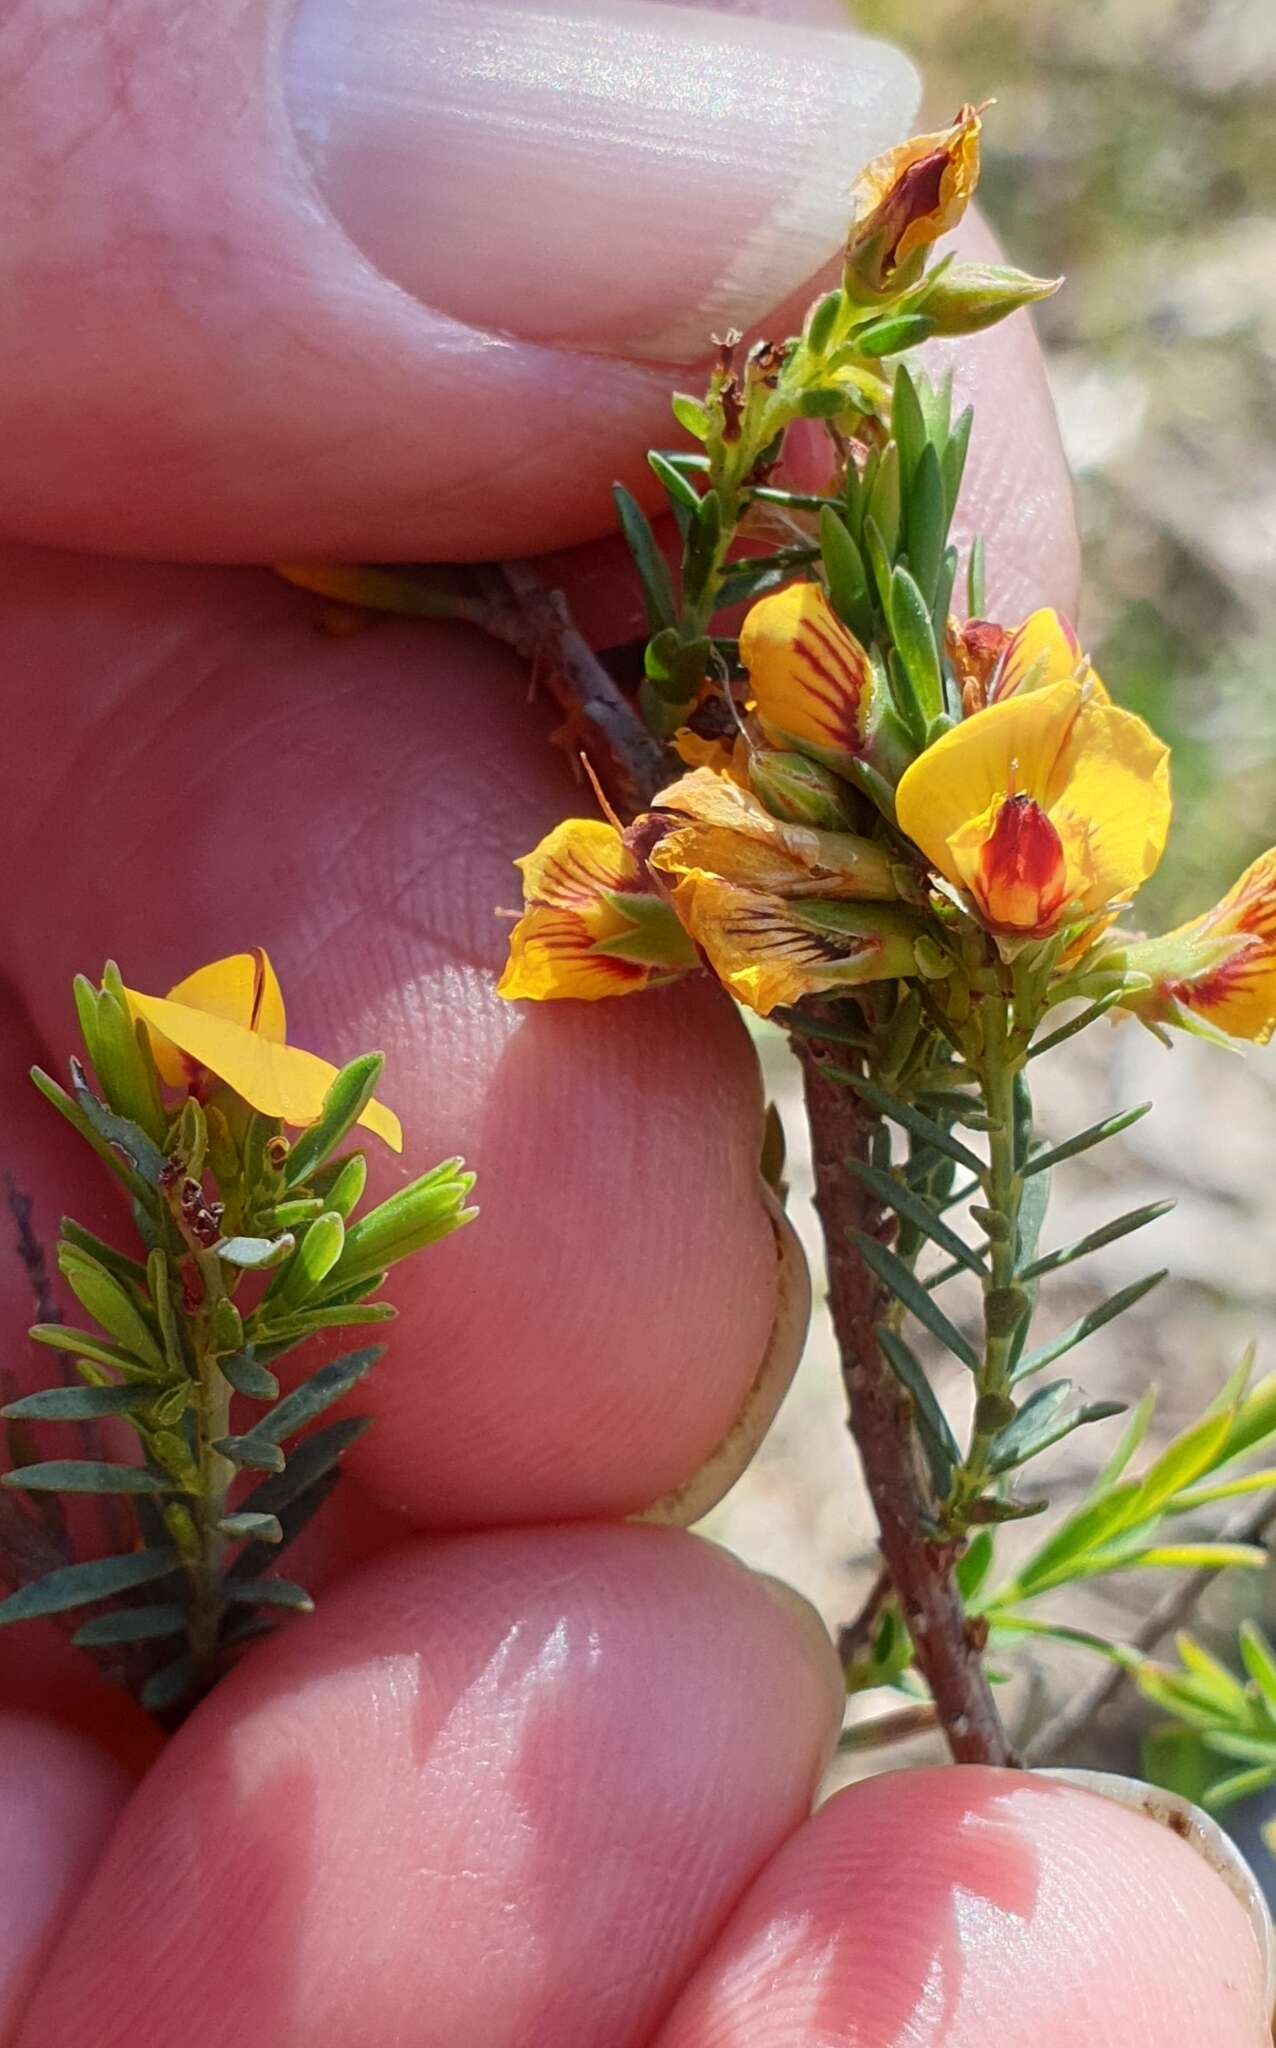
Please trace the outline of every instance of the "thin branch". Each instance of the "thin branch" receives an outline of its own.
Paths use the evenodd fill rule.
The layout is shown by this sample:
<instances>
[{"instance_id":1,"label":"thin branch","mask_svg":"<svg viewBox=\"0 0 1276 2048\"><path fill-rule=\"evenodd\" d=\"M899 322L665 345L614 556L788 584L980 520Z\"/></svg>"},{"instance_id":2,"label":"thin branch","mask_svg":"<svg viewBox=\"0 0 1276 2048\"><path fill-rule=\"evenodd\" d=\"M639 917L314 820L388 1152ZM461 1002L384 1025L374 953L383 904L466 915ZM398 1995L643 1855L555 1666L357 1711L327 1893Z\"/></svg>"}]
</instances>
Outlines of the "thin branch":
<instances>
[{"instance_id":1,"label":"thin branch","mask_svg":"<svg viewBox=\"0 0 1276 2048\"><path fill-rule=\"evenodd\" d=\"M492 605L471 613L474 622L518 651L531 666L534 682L542 682L566 717L566 736L574 749L584 750L609 797L627 818L644 809L669 777L669 757L663 744L654 736L575 627L562 594L546 588L531 563L510 560L491 573Z\"/></svg>"},{"instance_id":2,"label":"thin branch","mask_svg":"<svg viewBox=\"0 0 1276 2048\"><path fill-rule=\"evenodd\" d=\"M839 1630L837 1638L838 1653L844 1669L848 1669L862 1651L867 1649L873 1637L879 1616L894 1590L890 1572L883 1567L879 1572L858 1614Z\"/></svg>"},{"instance_id":3,"label":"thin branch","mask_svg":"<svg viewBox=\"0 0 1276 2048\"><path fill-rule=\"evenodd\" d=\"M838 1742L838 1754L856 1754L882 1748L932 1732L940 1726L939 1715L933 1702L920 1702L913 1706L906 1707L854 1725L844 1731Z\"/></svg>"},{"instance_id":4,"label":"thin branch","mask_svg":"<svg viewBox=\"0 0 1276 2048\"><path fill-rule=\"evenodd\" d=\"M1063 1762L1073 1745L1089 1734L1097 1716L1101 1714L1127 1683L1128 1673L1122 1665L1111 1666L1050 1718L1025 1745L1025 1760L1029 1765ZM1186 1620L1219 1574L1216 1566L1194 1571L1162 1597L1130 1640L1128 1648L1147 1655ZM1232 1518L1218 1535L1221 1542L1256 1542L1276 1523L1276 1497L1264 1495L1258 1504Z\"/></svg>"},{"instance_id":5,"label":"thin branch","mask_svg":"<svg viewBox=\"0 0 1276 2048\"><path fill-rule=\"evenodd\" d=\"M845 1058L845 1047L822 1046L816 1038L795 1035L791 1041L802 1068L812 1143L816 1198L826 1244L830 1303L850 1409L850 1422L879 1526L882 1552L914 1644L918 1665L929 1686L955 1761L1005 1765L1015 1761L982 1667L980 1631L966 1623L954 1578L956 1546L928 1541L922 1530L934 1513L906 1395L884 1359L874 1333L888 1306L884 1293L859 1256L849 1231L878 1232L883 1218L846 1162L867 1157L876 1119L853 1090L830 1078L826 1067Z\"/></svg>"}]
</instances>

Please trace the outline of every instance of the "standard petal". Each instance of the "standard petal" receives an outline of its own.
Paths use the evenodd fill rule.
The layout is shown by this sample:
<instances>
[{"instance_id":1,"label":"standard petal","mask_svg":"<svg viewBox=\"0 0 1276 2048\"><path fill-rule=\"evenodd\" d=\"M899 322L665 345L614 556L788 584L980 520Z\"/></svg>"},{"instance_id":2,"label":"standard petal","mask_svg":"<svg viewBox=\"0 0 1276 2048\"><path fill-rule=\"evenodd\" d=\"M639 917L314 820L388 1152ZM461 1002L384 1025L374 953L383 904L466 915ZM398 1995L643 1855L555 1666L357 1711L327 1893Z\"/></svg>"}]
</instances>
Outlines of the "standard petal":
<instances>
[{"instance_id":1,"label":"standard petal","mask_svg":"<svg viewBox=\"0 0 1276 2048\"><path fill-rule=\"evenodd\" d=\"M1022 691L1030 691L1073 679L1088 685L1091 697L1104 704L1111 702L1107 689L1084 655L1071 623L1055 609L1043 608L1031 614L1012 634L1000 659L989 692L989 702L998 702Z\"/></svg>"},{"instance_id":2,"label":"standard petal","mask_svg":"<svg viewBox=\"0 0 1276 2048\"><path fill-rule=\"evenodd\" d=\"M568 819L556 827L532 852L515 863L522 872L525 902L576 911L598 900L602 890L623 890L641 882L638 866L614 825L598 819Z\"/></svg>"},{"instance_id":3,"label":"standard petal","mask_svg":"<svg viewBox=\"0 0 1276 2048\"><path fill-rule=\"evenodd\" d=\"M569 998L588 1002L639 991L650 983L651 966L596 951L596 936L580 911L534 906L520 919L511 932L509 957L496 991L505 1000L543 1001Z\"/></svg>"},{"instance_id":4,"label":"standard petal","mask_svg":"<svg viewBox=\"0 0 1276 2048\"><path fill-rule=\"evenodd\" d=\"M833 611L820 587L812 583L797 583L755 604L747 615L740 636L740 658L748 672L758 719L776 744L794 746L835 767L864 754L871 700L872 674L868 654Z\"/></svg>"},{"instance_id":5,"label":"standard petal","mask_svg":"<svg viewBox=\"0 0 1276 2048\"><path fill-rule=\"evenodd\" d=\"M236 1022L182 1002L126 991L131 1009L166 1046L185 1056L181 1084L189 1085L192 1065L215 1074L258 1111L297 1128L314 1122L321 1113L326 1093L338 1071L332 1064L300 1048L284 1045ZM369 1103L358 1121L395 1150L402 1150L402 1132L397 1117L381 1103Z\"/></svg>"},{"instance_id":6,"label":"standard petal","mask_svg":"<svg viewBox=\"0 0 1276 2048\"><path fill-rule=\"evenodd\" d=\"M1064 682L998 703L958 724L908 766L895 794L899 826L949 882L960 883L963 878L949 841L1006 795L1023 793L1048 809L1059 760L1083 703L1083 692L1076 682Z\"/></svg>"}]
</instances>

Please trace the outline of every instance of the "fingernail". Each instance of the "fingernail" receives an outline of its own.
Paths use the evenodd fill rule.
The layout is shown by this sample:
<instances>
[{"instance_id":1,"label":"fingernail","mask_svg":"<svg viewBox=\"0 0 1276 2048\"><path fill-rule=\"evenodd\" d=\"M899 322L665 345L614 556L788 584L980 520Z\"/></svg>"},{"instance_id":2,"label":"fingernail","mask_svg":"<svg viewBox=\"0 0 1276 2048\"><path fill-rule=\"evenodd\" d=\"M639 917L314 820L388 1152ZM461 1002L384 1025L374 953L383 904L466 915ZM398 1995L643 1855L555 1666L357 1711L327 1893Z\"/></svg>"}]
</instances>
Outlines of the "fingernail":
<instances>
[{"instance_id":1,"label":"fingernail","mask_svg":"<svg viewBox=\"0 0 1276 2048\"><path fill-rule=\"evenodd\" d=\"M476 328L587 350L675 361L703 358L711 332L748 327L803 285L846 233L848 186L864 159L901 138L917 105L916 74L892 47L855 35L641 0L554 0L540 7L503 0L302 0L286 48L286 89L295 135L322 199L360 251L384 273L431 307Z\"/></svg>"},{"instance_id":2,"label":"fingernail","mask_svg":"<svg viewBox=\"0 0 1276 2048\"><path fill-rule=\"evenodd\" d=\"M772 1190L762 1181L758 1191L770 1217L775 1237L777 1268L776 1310L765 1352L731 1428L703 1465L684 1483L629 1519L681 1527L690 1527L716 1506L745 1471L774 1421L800 1362L810 1317L812 1289L804 1250L793 1226Z\"/></svg>"},{"instance_id":3,"label":"fingernail","mask_svg":"<svg viewBox=\"0 0 1276 2048\"><path fill-rule=\"evenodd\" d=\"M1184 1797L1124 1775L1089 1770L1046 1767L1035 1774L1076 1786L1131 1809L1171 1831L1199 1853L1243 1906L1264 1962L1266 2007L1276 2025L1276 1935L1264 1888L1237 1846L1212 1817Z\"/></svg>"}]
</instances>

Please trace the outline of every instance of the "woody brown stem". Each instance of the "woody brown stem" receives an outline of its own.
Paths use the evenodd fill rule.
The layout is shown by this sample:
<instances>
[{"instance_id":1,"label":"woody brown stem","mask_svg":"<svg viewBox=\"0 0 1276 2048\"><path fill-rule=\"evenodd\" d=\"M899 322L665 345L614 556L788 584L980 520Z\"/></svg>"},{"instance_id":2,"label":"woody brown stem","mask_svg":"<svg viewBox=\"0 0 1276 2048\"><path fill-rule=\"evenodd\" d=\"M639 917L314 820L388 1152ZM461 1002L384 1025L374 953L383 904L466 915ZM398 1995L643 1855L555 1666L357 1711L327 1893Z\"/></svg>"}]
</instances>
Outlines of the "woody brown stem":
<instances>
[{"instance_id":1,"label":"woody brown stem","mask_svg":"<svg viewBox=\"0 0 1276 2048\"><path fill-rule=\"evenodd\" d=\"M826 1243L829 1300L849 1405L849 1421L878 1523L883 1557L913 1642L918 1666L929 1686L955 1762L1006 1765L1015 1761L983 1670L978 1632L965 1621L954 1578L957 1546L928 1540L923 1527L935 1514L907 1398L883 1356L875 1331L889 1310L889 1300L854 1248L851 1230L880 1235L884 1217L845 1162L852 1158L866 1159L877 1119L853 1090L830 1077L828 1066L846 1063L847 1047L795 1035L792 1043L802 1068L812 1144L816 1203Z\"/></svg>"}]
</instances>

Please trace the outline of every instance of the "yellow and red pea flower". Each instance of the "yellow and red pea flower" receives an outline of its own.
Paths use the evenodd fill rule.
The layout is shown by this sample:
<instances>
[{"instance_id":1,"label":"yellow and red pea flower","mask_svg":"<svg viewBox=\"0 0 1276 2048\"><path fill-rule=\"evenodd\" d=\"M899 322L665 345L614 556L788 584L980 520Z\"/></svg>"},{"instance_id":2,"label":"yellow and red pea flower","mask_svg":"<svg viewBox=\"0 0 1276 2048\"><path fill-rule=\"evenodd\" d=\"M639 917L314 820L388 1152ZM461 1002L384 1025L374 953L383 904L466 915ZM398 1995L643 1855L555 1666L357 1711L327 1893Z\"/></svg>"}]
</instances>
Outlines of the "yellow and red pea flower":
<instances>
[{"instance_id":1,"label":"yellow and red pea flower","mask_svg":"<svg viewBox=\"0 0 1276 2048\"><path fill-rule=\"evenodd\" d=\"M523 875L525 910L511 933L509 958L496 992L507 1000L542 1000L566 997L589 1001L627 994L673 978L699 964L675 915L654 891L641 865L615 825L601 820L569 819L555 828L531 853L516 862Z\"/></svg>"},{"instance_id":2,"label":"yellow and red pea flower","mask_svg":"<svg viewBox=\"0 0 1276 2048\"><path fill-rule=\"evenodd\" d=\"M157 1071L167 1085L188 1091L199 1088L210 1075L223 1082L255 1110L295 1127L303 1127L319 1119L328 1090L340 1070L324 1059L286 1042L286 1013L278 978L263 948L214 961L179 982L161 999L127 988L124 992L132 1016L145 1024ZM374 1098L357 1120L397 1152L403 1149L402 1129L395 1114Z\"/></svg>"},{"instance_id":3,"label":"yellow and red pea flower","mask_svg":"<svg viewBox=\"0 0 1276 2048\"><path fill-rule=\"evenodd\" d=\"M914 945L922 930L917 918L902 908L873 903L786 898L729 881L714 872L684 871L671 897L679 916L721 984L741 1003L763 1016L811 995L847 989L875 980L900 978L918 973Z\"/></svg>"},{"instance_id":4,"label":"yellow and red pea flower","mask_svg":"<svg viewBox=\"0 0 1276 2048\"><path fill-rule=\"evenodd\" d=\"M1191 1030L1198 1022L1228 1037L1266 1045L1276 1031L1276 849L1271 849L1255 860L1216 906L1167 934L1124 946L1119 958L1126 970L1147 978L1148 986L1122 1000L1122 1006L1151 1024L1168 1024Z\"/></svg>"},{"instance_id":5,"label":"yellow and red pea flower","mask_svg":"<svg viewBox=\"0 0 1276 2048\"><path fill-rule=\"evenodd\" d=\"M1169 751L1140 718L1097 698L1088 683L1073 678L1005 698L951 729L907 768L896 793L898 824L947 883L964 893L989 931L1008 938L1043 938L1070 922L1095 923L1129 900L1161 859L1170 819Z\"/></svg>"},{"instance_id":6,"label":"yellow and red pea flower","mask_svg":"<svg viewBox=\"0 0 1276 2048\"><path fill-rule=\"evenodd\" d=\"M873 708L873 671L868 653L834 612L822 588L813 582L794 583L754 604L742 625L739 646L741 664L747 669L756 718L764 734L777 746L805 753L834 770L844 769L867 753Z\"/></svg>"}]
</instances>

